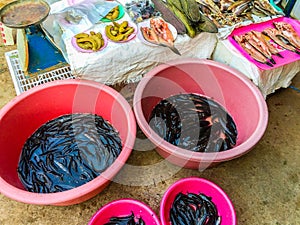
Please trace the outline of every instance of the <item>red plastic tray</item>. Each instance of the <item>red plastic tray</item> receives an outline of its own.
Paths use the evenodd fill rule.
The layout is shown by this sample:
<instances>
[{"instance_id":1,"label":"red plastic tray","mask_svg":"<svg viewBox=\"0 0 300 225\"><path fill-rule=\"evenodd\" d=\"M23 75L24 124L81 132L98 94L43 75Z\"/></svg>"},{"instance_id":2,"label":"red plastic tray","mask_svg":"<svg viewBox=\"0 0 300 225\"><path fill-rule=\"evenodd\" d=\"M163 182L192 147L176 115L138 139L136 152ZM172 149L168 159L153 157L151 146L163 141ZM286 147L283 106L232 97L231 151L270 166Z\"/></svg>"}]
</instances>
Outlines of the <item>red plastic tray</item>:
<instances>
[{"instance_id":1,"label":"red plastic tray","mask_svg":"<svg viewBox=\"0 0 300 225\"><path fill-rule=\"evenodd\" d=\"M268 70L282 66L296 61L300 59L300 55L296 53L283 49L279 47L281 50L280 54L284 57L282 58L281 58L275 55L273 58L275 60L276 64L271 67L267 65L258 62L251 58L245 50L239 45L236 42L233 38L234 35L241 35L248 32L253 30L261 32L265 29L270 27L274 27L272 22L282 22L280 21L286 22L292 25L296 31L299 36L300 36L300 22L297 20L285 17L281 17L274 19L270 20L260 23L253 24L246 26L240 27L236 29L232 32L228 38L228 39L231 43L241 54L258 67L263 70Z\"/></svg>"}]
</instances>

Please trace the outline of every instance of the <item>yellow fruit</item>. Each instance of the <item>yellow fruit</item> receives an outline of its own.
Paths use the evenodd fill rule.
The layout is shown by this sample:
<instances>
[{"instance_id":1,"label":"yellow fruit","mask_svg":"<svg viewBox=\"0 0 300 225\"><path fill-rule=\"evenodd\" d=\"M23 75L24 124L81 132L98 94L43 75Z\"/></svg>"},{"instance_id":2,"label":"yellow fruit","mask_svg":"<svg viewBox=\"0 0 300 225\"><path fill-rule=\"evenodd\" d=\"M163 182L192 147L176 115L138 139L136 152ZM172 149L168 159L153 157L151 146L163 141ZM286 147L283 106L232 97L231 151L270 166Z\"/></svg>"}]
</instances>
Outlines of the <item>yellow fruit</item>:
<instances>
[{"instance_id":1,"label":"yellow fruit","mask_svg":"<svg viewBox=\"0 0 300 225\"><path fill-rule=\"evenodd\" d=\"M85 33L80 33L76 35L75 36L76 39L80 38L84 38L89 36L89 34Z\"/></svg>"},{"instance_id":2,"label":"yellow fruit","mask_svg":"<svg viewBox=\"0 0 300 225\"><path fill-rule=\"evenodd\" d=\"M78 46L83 49L88 50L92 49L92 43L90 42L84 42L82 43L81 42L77 43Z\"/></svg>"},{"instance_id":3,"label":"yellow fruit","mask_svg":"<svg viewBox=\"0 0 300 225\"><path fill-rule=\"evenodd\" d=\"M128 30L127 29L125 33L123 33L126 38L127 38L134 32L134 28L132 27L131 26Z\"/></svg>"},{"instance_id":4,"label":"yellow fruit","mask_svg":"<svg viewBox=\"0 0 300 225\"><path fill-rule=\"evenodd\" d=\"M99 50L102 46L102 44L101 40L98 36L94 35L92 35L91 38L94 39L97 44L98 45L93 46L92 50L95 51Z\"/></svg>"},{"instance_id":5,"label":"yellow fruit","mask_svg":"<svg viewBox=\"0 0 300 225\"><path fill-rule=\"evenodd\" d=\"M112 34L113 26L114 25L108 25L105 27L105 31L108 38L114 41L122 41L124 39L124 35L120 34L114 35Z\"/></svg>"},{"instance_id":6,"label":"yellow fruit","mask_svg":"<svg viewBox=\"0 0 300 225\"><path fill-rule=\"evenodd\" d=\"M126 32L128 25L128 21L124 21L120 24L119 31L121 33L122 33Z\"/></svg>"},{"instance_id":7,"label":"yellow fruit","mask_svg":"<svg viewBox=\"0 0 300 225\"><path fill-rule=\"evenodd\" d=\"M119 15L119 7L117 6L111 10L105 17L106 18L113 21L113 20L117 19L117 18Z\"/></svg>"},{"instance_id":8,"label":"yellow fruit","mask_svg":"<svg viewBox=\"0 0 300 225\"><path fill-rule=\"evenodd\" d=\"M100 32L96 33L95 31L90 31L90 34L85 33L81 33L74 36L76 38L76 42L79 47L83 49L88 50L98 51L104 45L104 41L101 33Z\"/></svg>"}]
</instances>

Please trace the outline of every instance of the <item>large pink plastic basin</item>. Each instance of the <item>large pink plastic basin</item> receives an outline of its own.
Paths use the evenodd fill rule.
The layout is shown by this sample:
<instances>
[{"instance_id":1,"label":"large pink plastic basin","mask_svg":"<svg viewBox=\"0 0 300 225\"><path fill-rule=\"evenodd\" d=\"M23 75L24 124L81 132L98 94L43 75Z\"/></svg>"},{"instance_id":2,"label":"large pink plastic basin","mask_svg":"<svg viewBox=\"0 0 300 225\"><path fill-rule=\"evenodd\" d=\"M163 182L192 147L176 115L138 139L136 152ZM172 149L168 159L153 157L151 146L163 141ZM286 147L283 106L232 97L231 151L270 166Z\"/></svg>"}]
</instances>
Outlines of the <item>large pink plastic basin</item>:
<instances>
[{"instance_id":1,"label":"large pink plastic basin","mask_svg":"<svg viewBox=\"0 0 300 225\"><path fill-rule=\"evenodd\" d=\"M137 218L142 218L147 225L160 225L160 221L155 213L149 206L142 202L137 200L128 198L123 198L125 199L121 199L113 201L107 204L98 210L93 216L89 222L88 225L102 225L109 222L109 221L111 217L122 217L130 215L131 215L132 211L137 220Z\"/></svg>"},{"instance_id":2,"label":"large pink plastic basin","mask_svg":"<svg viewBox=\"0 0 300 225\"><path fill-rule=\"evenodd\" d=\"M262 137L266 129L268 120L268 112L266 103L258 88L246 77L238 71L218 62L202 59L182 59L163 64L158 66L146 74L139 83L134 94L133 105L138 125L151 142L152 141L156 146L157 152L172 163L186 168L203 169L221 162L233 159L239 157L252 149ZM158 104L160 100L181 93L197 93L212 98L224 107L233 118L236 124L238 132L237 145L233 148L226 151L215 153L210 153L194 152L177 147L165 141L151 129L148 123L149 116L154 107Z\"/></svg>"},{"instance_id":3,"label":"large pink plastic basin","mask_svg":"<svg viewBox=\"0 0 300 225\"><path fill-rule=\"evenodd\" d=\"M38 86L27 91L18 96L0 110L0 192L8 197L21 202L32 204L49 205L67 205L79 203L93 197L105 188L122 167L131 153L134 144L136 132L136 124L133 113L130 106L124 98L117 92L111 88L102 84L95 82L79 80L66 80L62 81L57 81ZM25 190L18 177L17 171L17 167L21 151L24 144L27 139L35 130L48 121L62 115L70 113L94 113L99 115L110 122L119 132L122 142L123 147L121 153L115 161L106 171L96 178L86 184L70 190L56 193L42 194L29 192Z\"/></svg>"},{"instance_id":4,"label":"large pink plastic basin","mask_svg":"<svg viewBox=\"0 0 300 225\"><path fill-rule=\"evenodd\" d=\"M200 193L204 194L207 196L212 197L211 201L216 205L218 211L218 215L221 216L221 225L237 225L235 211L233 205L231 201L225 192L218 186L212 182L208 180L202 178L194 177L190 177L188 178L184 178L179 180L170 186L163 196L160 207L160 218L163 225L171 225L169 213L173 203L176 196L180 192L184 194L191 193L199 194Z\"/></svg>"}]
</instances>

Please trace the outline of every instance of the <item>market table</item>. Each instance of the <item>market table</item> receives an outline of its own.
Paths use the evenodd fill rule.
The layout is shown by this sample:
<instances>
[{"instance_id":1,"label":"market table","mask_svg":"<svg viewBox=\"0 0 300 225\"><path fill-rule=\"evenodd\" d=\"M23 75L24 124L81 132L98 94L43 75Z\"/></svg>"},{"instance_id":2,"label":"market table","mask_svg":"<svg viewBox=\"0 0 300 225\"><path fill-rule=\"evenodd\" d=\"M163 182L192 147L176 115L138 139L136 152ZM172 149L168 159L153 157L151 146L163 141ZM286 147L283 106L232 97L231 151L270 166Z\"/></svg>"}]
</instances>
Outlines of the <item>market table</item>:
<instances>
[{"instance_id":1,"label":"market table","mask_svg":"<svg viewBox=\"0 0 300 225\"><path fill-rule=\"evenodd\" d=\"M128 41L124 42L114 42L108 39L106 47L99 51L90 53L82 52L72 45L72 39L76 33L93 31L100 32L106 39L105 31L105 27L113 22L100 20L90 24L88 19L85 27L83 23L81 24L72 25L66 21L65 12L70 12L77 8L76 4L63 2L52 3L50 15L43 24L44 28L52 35L55 42L61 49L65 58L70 65L72 73L81 78L92 80L111 85L122 83L134 82L139 81L144 74L159 64L182 57L206 58L210 58L213 52L217 42L216 34L203 32L199 34L194 38L190 38L187 34L181 35L177 35L176 28L173 35L176 39L174 45L182 55L177 55L168 48L147 43L140 32L140 27L145 25L144 21L135 23L128 13L125 12L123 17L114 22L121 23L128 20L129 25L135 27L135 36ZM109 7L107 2L101 7Z\"/></svg>"},{"instance_id":2,"label":"market table","mask_svg":"<svg viewBox=\"0 0 300 225\"><path fill-rule=\"evenodd\" d=\"M173 52L169 48L146 45L137 38L126 43L115 43L109 42L107 47L103 50L99 52L91 54L81 53L75 50L70 42L66 41L67 57L73 72L80 77L91 80L93 80L107 84L113 84L125 82L133 82L137 81L147 72L159 64L175 59L183 57L210 58L217 42L215 34L203 33L192 39L187 36L178 36L175 45L181 53L181 57Z\"/></svg>"}]
</instances>

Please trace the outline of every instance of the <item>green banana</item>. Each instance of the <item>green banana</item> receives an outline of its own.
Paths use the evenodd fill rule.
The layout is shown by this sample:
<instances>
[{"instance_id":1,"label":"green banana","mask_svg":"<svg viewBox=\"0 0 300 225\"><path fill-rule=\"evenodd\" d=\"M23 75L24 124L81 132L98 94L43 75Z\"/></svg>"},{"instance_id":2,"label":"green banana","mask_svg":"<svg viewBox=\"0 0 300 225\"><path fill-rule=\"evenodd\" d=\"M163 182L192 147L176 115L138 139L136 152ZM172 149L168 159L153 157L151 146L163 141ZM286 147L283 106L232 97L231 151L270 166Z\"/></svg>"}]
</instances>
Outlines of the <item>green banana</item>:
<instances>
[{"instance_id":1,"label":"green banana","mask_svg":"<svg viewBox=\"0 0 300 225\"><path fill-rule=\"evenodd\" d=\"M181 12L182 11L192 22L199 22L201 20L201 16L198 4L197 3L195 0L180 0L182 8Z\"/></svg>"},{"instance_id":2,"label":"green banana","mask_svg":"<svg viewBox=\"0 0 300 225\"><path fill-rule=\"evenodd\" d=\"M188 36L190 36L192 38L196 36L196 30L193 26L193 25L189 19L179 10L173 5L172 8L172 10L177 17L182 21L185 26L186 27Z\"/></svg>"},{"instance_id":3,"label":"green banana","mask_svg":"<svg viewBox=\"0 0 300 225\"><path fill-rule=\"evenodd\" d=\"M180 0L167 0L167 4L171 6L175 6L178 10L183 11L182 7L181 2Z\"/></svg>"},{"instance_id":4,"label":"green banana","mask_svg":"<svg viewBox=\"0 0 300 225\"><path fill-rule=\"evenodd\" d=\"M167 0L167 4L169 8L174 13L177 18L179 18L186 28L187 32L187 33L191 38L195 37L197 33L204 32L216 33L218 32L218 28L216 26L210 19L205 16L201 14L199 9L198 4L195 0Z\"/></svg>"},{"instance_id":5,"label":"green banana","mask_svg":"<svg viewBox=\"0 0 300 225\"><path fill-rule=\"evenodd\" d=\"M197 30L199 32L205 32L214 33L218 33L218 29L216 25L207 17L204 15L202 15L202 19L200 20L203 22L198 23Z\"/></svg>"}]
</instances>

